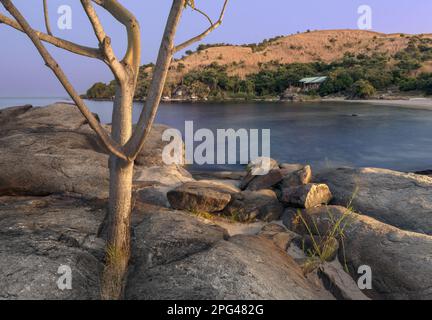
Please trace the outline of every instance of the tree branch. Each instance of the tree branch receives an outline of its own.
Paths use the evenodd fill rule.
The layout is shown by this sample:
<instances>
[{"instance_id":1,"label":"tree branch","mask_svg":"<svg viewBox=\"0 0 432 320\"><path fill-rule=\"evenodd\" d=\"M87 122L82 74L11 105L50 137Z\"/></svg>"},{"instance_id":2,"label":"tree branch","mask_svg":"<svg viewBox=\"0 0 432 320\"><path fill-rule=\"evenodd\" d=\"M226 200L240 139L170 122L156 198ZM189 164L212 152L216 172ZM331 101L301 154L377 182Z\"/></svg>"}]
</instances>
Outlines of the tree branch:
<instances>
[{"instance_id":1,"label":"tree branch","mask_svg":"<svg viewBox=\"0 0 432 320\"><path fill-rule=\"evenodd\" d=\"M101 51L98 49L79 45L69 41L58 38L54 36L49 35L36 30L33 30L36 35L40 40L53 45L57 47L71 52L80 55L92 58L101 59L102 61L103 57ZM3 23L21 32L26 33L20 25L20 24L4 15L0 13L0 24Z\"/></svg>"},{"instance_id":2,"label":"tree branch","mask_svg":"<svg viewBox=\"0 0 432 320\"><path fill-rule=\"evenodd\" d=\"M81 0L82 5L92 25L95 34L99 42L99 45L103 52L105 56L104 60L111 70L117 79L121 81L125 79L125 70L122 64L120 63L115 55L111 45L111 39L106 34L98 16L92 4L91 0Z\"/></svg>"},{"instance_id":3,"label":"tree branch","mask_svg":"<svg viewBox=\"0 0 432 320\"><path fill-rule=\"evenodd\" d=\"M213 23L209 16L200 10L195 8L192 9L196 11L203 15L208 19L210 23L210 27L207 29L202 33L186 41L179 45L174 48L174 52L178 52L205 38L205 37L221 25L223 21L224 16L229 0L225 0L224 4L219 17L218 21L215 22L217 23Z\"/></svg>"},{"instance_id":4,"label":"tree branch","mask_svg":"<svg viewBox=\"0 0 432 320\"><path fill-rule=\"evenodd\" d=\"M151 130L160 102L169 69L173 55L174 41L176 32L183 10L185 6L186 0L173 0L172 6L166 25L152 79L149 90L149 94L146 100L144 108L141 114L135 131L132 137L125 147L125 152L130 159L135 159L142 149L146 139Z\"/></svg>"},{"instance_id":5,"label":"tree branch","mask_svg":"<svg viewBox=\"0 0 432 320\"><path fill-rule=\"evenodd\" d=\"M213 25L214 24L211 18L206 13L199 9L195 7L191 7L192 9L193 10L204 16L208 21L211 24L209 25Z\"/></svg>"},{"instance_id":6,"label":"tree branch","mask_svg":"<svg viewBox=\"0 0 432 320\"><path fill-rule=\"evenodd\" d=\"M79 109L88 122L92 129L94 130L101 140L103 145L113 154L122 159L129 161L123 152L122 148L110 137L93 114L89 110L79 95L75 90L58 64L44 46L34 30L31 27L26 20L10 0L0 0L0 1L5 8L16 20L24 31L32 41L47 65L54 73L65 89L76 104Z\"/></svg>"},{"instance_id":7,"label":"tree branch","mask_svg":"<svg viewBox=\"0 0 432 320\"><path fill-rule=\"evenodd\" d=\"M48 35L52 36L53 35L51 30L49 16L47 1L48 0L43 0L44 15L45 21L46 30L48 34Z\"/></svg>"},{"instance_id":8,"label":"tree branch","mask_svg":"<svg viewBox=\"0 0 432 320\"><path fill-rule=\"evenodd\" d=\"M131 66L132 70L134 74L135 82L137 81L141 59L141 36L140 27L138 22L134 15L116 0L91 0L102 7L106 10L118 21L125 26L127 31L128 41L128 47L124 57L123 56L122 62L127 66Z\"/></svg>"},{"instance_id":9,"label":"tree branch","mask_svg":"<svg viewBox=\"0 0 432 320\"><path fill-rule=\"evenodd\" d=\"M173 4L169 15L157 61L150 86L149 94L146 100L144 108L141 114L135 131L132 137L125 147L125 152L129 159L135 159L141 151L150 132L160 103L164 87L172 58L175 52L193 43L202 39L221 24L228 4L228 0L226 0L223 7L218 21L214 24L202 34L186 42L179 46L174 47L174 40L177 28L184 8L187 0L173 0Z\"/></svg>"}]
</instances>

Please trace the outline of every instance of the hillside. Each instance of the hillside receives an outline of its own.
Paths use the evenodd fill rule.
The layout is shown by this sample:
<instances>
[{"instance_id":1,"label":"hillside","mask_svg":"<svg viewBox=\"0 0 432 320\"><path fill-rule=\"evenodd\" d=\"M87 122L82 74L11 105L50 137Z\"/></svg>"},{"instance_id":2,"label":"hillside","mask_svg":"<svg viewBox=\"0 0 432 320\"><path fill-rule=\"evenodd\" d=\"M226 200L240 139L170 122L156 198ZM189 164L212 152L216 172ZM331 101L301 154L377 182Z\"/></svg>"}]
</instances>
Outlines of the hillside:
<instances>
[{"instance_id":1,"label":"hillside","mask_svg":"<svg viewBox=\"0 0 432 320\"><path fill-rule=\"evenodd\" d=\"M356 30L328 30L309 32L269 39L257 44L241 45L216 44L210 45L200 45L195 52L188 51L183 58L174 60L169 74L165 96L171 97L178 89L180 84L188 86L183 91L193 91L194 96L211 96L217 88L221 92L231 91L239 93L245 93L255 95L280 94L283 88L279 87L275 90L256 90L256 76L263 72L275 72L281 68L289 69L296 65L295 70L281 70L292 74L297 73L298 77L287 76L288 81L279 85L288 86L303 76L312 76L317 74L330 76L338 68L353 68L353 62L346 64L346 57L357 58L357 64L363 68L362 72L375 72L383 68L392 74L393 79L384 81L375 81L375 87L379 90L392 86L400 87L402 81L412 81L412 78L432 72L432 34L413 35L397 34L386 34L368 31ZM142 67L139 87L137 91L137 97L144 97L152 71L152 65ZM204 79L208 77L218 77L223 72L223 82L231 82L230 88L218 88ZM362 79L374 83L374 79L349 75L354 81ZM412 84L404 89L422 89L424 84ZM329 94L347 90L344 85L340 90L329 90L334 92L324 92ZM105 90L102 84L98 84L101 92ZM190 84L194 84L195 89L190 88ZM399 75L394 79L395 72ZM368 65L368 70L363 69Z\"/></svg>"},{"instance_id":2,"label":"hillside","mask_svg":"<svg viewBox=\"0 0 432 320\"><path fill-rule=\"evenodd\" d=\"M247 46L236 46L230 45L211 47L198 51L173 63L172 77L178 77L185 74L191 70L207 65L213 62L228 66L228 74L242 77L258 72L263 64L271 63L276 61L281 64L302 63L308 63L320 61L328 63L341 59L347 53L363 54L378 53L385 53L393 55L407 47L411 36L400 34L386 34L369 31L357 30L328 30L303 33L277 38L260 44ZM418 37L432 40L432 34L418 35ZM178 64L182 64L186 67L178 73Z\"/></svg>"}]
</instances>

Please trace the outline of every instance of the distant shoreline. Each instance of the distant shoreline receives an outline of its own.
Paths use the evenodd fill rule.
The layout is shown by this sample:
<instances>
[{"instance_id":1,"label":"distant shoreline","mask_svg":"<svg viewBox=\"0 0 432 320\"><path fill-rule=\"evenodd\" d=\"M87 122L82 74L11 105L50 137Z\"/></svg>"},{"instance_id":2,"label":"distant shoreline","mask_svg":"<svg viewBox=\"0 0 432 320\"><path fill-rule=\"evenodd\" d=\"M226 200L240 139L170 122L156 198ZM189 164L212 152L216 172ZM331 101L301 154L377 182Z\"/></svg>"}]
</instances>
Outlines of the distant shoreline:
<instances>
[{"instance_id":1,"label":"distant shoreline","mask_svg":"<svg viewBox=\"0 0 432 320\"><path fill-rule=\"evenodd\" d=\"M388 99L380 99L358 100L349 100L334 98L327 99L322 99L323 102L341 102L354 103L371 104L387 106L402 107L402 108L413 109L432 110L432 98L412 98L404 100L405 99L394 99L396 100Z\"/></svg>"},{"instance_id":2,"label":"distant shoreline","mask_svg":"<svg viewBox=\"0 0 432 320\"><path fill-rule=\"evenodd\" d=\"M432 98L428 98L414 97L416 98L384 99L375 99L353 100L342 98L328 98L314 99L302 101L296 101L293 103L327 102L341 102L352 103L373 104L377 105L401 107L411 109L432 110ZM288 104L294 102L286 100L280 100L276 98L250 99L251 100L238 99L210 100L173 99L165 99L160 102L169 103L206 103L210 104L217 103L228 103L251 102L267 102L284 103ZM100 102L107 102L114 101L111 99L84 99L86 100ZM135 100L134 103L144 103L146 100Z\"/></svg>"}]
</instances>

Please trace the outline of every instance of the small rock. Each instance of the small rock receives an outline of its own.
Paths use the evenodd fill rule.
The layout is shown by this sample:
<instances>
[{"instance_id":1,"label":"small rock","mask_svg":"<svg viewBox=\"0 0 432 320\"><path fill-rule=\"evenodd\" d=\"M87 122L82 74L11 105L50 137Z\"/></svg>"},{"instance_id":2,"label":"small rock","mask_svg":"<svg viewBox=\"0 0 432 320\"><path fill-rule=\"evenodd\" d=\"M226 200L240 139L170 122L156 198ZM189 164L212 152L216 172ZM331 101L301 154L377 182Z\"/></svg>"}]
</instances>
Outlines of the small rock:
<instances>
[{"instance_id":1,"label":"small rock","mask_svg":"<svg viewBox=\"0 0 432 320\"><path fill-rule=\"evenodd\" d=\"M200 182L188 182L168 192L167 196L170 203L173 208L179 210L185 210L195 212L204 212L215 213L224 210L231 200L232 189L221 185L215 186L217 185Z\"/></svg>"},{"instance_id":2,"label":"small rock","mask_svg":"<svg viewBox=\"0 0 432 320\"><path fill-rule=\"evenodd\" d=\"M293 227L293 221L297 215L298 214L297 209L291 208L287 208L284 212L282 216L282 223L290 230L294 230Z\"/></svg>"},{"instance_id":3,"label":"small rock","mask_svg":"<svg viewBox=\"0 0 432 320\"><path fill-rule=\"evenodd\" d=\"M280 248L284 251L287 251L289 247L294 239L300 238L300 236L292 231L286 230L286 228L280 225L275 223L271 223L263 227L259 235L265 237L270 240L271 240Z\"/></svg>"},{"instance_id":4,"label":"small rock","mask_svg":"<svg viewBox=\"0 0 432 320\"><path fill-rule=\"evenodd\" d=\"M288 205L293 205L297 207L304 208L310 208L322 205L327 204L331 201L332 197L330 190L327 185L323 184L308 184L306 185L284 189L282 194L281 201Z\"/></svg>"},{"instance_id":5,"label":"small rock","mask_svg":"<svg viewBox=\"0 0 432 320\"><path fill-rule=\"evenodd\" d=\"M236 220L244 222L251 221L258 219L269 222L279 219L283 212L283 207L280 203L275 193L271 190L260 190L258 191L245 191L233 195L233 200L227 207L224 212L225 214L236 218Z\"/></svg>"},{"instance_id":6,"label":"small rock","mask_svg":"<svg viewBox=\"0 0 432 320\"><path fill-rule=\"evenodd\" d=\"M261 231L260 234L271 234L272 236L278 233L287 231L286 230L286 228L276 223L271 223L264 226Z\"/></svg>"},{"instance_id":7,"label":"small rock","mask_svg":"<svg viewBox=\"0 0 432 320\"><path fill-rule=\"evenodd\" d=\"M257 177L268 174L272 169L280 169L277 161L273 159L269 158L261 157L251 162L247 167L247 174L242 180L240 187L242 190L246 189L251 182Z\"/></svg>"},{"instance_id":8,"label":"small rock","mask_svg":"<svg viewBox=\"0 0 432 320\"><path fill-rule=\"evenodd\" d=\"M308 165L303 168L299 170L293 172L284 177L282 181L282 189L286 188L304 185L311 183L312 177L312 172L311 167Z\"/></svg>"},{"instance_id":9,"label":"small rock","mask_svg":"<svg viewBox=\"0 0 432 320\"><path fill-rule=\"evenodd\" d=\"M290 245L294 239L298 237L298 235L293 232L290 231L286 231L286 232L279 233L274 236L273 239L272 239L275 244L284 251L287 251Z\"/></svg>"},{"instance_id":10,"label":"small rock","mask_svg":"<svg viewBox=\"0 0 432 320\"><path fill-rule=\"evenodd\" d=\"M293 241L290 245L287 250L287 254L295 260L297 264L301 265L307 258L307 257L303 250Z\"/></svg>"},{"instance_id":11,"label":"small rock","mask_svg":"<svg viewBox=\"0 0 432 320\"><path fill-rule=\"evenodd\" d=\"M260 176L256 176L249 184L246 189L253 191L270 188L276 185L282 181L284 177L284 172L280 169L272 169L268 174Z\"/></svg>"}]
</instances>

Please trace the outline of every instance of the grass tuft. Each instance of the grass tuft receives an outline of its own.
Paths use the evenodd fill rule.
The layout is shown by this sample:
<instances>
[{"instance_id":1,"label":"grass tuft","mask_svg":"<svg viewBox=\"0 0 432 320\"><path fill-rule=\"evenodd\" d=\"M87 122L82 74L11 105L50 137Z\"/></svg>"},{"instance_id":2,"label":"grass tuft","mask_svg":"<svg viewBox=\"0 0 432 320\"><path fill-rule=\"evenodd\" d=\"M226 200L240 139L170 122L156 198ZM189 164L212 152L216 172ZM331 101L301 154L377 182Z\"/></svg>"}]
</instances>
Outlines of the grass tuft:
<instances>
[{"instance_id":1,"label":"grass tuft","mask_svg":"<svg viewBox=\"0 0 432 320\"><path fill-rule=\"evenodd\" d=\"M343 262L345 270L348 272L348 267L346 259L345 244L346 235L345 234L345 230L352 224L354 220L352 203L356 196L358 191L357 187L354 193L348 204L345 212L339 217L335 217L329 208L327 207L327 213L329 220L329 227L324 234L321 234L316 221L312 216L312 222L308 223L302 214L300 210L298 212L293 221L294 224L303 224L312 242L312 249L306 250L303 242L303 250L308 254L309 258L307 262L303 266L303 271L307 274L315 269L317 259L322 263L330 260L340 242L344 261Z\"/></svg>"}]
</instances>

